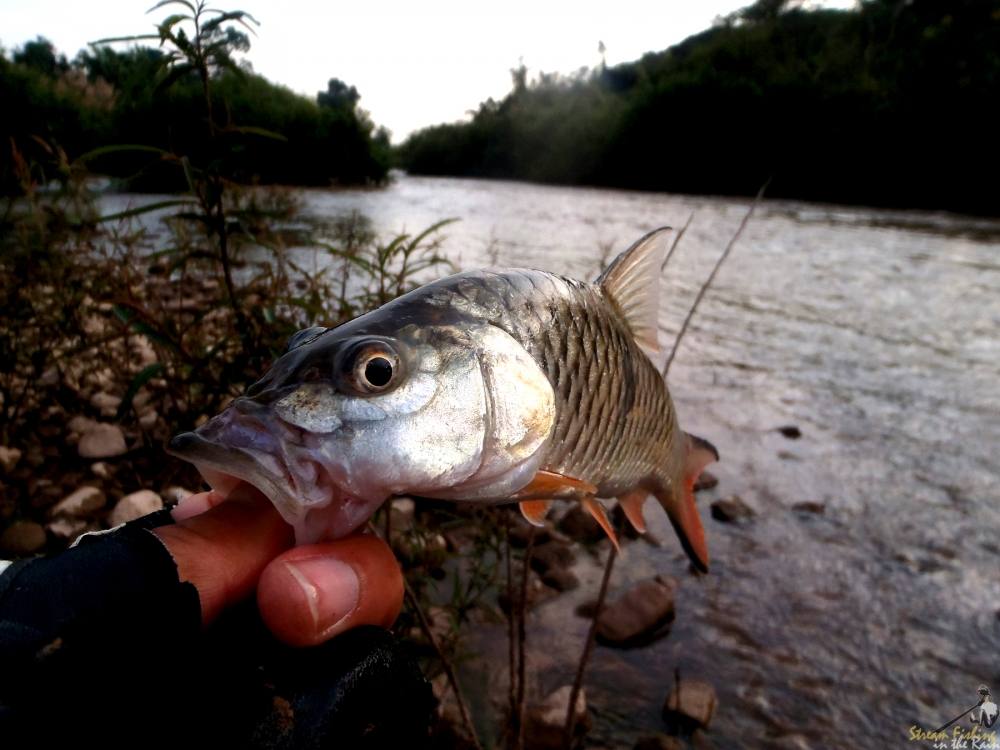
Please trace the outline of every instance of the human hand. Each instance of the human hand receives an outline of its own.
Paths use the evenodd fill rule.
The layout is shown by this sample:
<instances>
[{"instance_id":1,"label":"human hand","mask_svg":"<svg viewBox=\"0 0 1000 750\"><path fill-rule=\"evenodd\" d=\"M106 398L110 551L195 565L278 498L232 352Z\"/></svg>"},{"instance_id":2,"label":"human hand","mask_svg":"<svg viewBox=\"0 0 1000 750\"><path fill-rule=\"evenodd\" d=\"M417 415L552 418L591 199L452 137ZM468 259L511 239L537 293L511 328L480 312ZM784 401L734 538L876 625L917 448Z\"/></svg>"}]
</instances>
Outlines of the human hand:
<instances>
[{"instance_id":1,"label":"human hand","mask_svg":"<svg viewBox=\"0 0 1000 750\"><path fill-rule=\"evenodd\" d=\"M387 544L373 535L357 535L331 542L295 547L291 528L282 519L268 499L249 485L241 485L225 500L215 491L188 496L172 512L176 523L153 529L175 560L181 580L191 582L199 592L203 626L212 622L223 610L255 593L262 619L276 637L292 646L314 646L358 625L390 626L402 608L403 586L400 568Z\"/></svg>"}]
</instances>

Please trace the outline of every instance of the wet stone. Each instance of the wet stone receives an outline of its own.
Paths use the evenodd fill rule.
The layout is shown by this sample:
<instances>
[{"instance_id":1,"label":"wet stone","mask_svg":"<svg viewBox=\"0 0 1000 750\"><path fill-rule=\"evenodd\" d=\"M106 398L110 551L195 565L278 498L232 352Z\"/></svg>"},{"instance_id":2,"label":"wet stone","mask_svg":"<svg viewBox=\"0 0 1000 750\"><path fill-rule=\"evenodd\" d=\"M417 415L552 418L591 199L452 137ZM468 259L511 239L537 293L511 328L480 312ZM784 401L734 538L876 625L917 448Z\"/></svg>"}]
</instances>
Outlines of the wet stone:
<instances>
[{"instance_id":1,"label":"wet stone","mask_svg":"<svg viewBox=\"0 0 1000 750\"><path fill-rule=\"evenodd\" d=\"M88 528L88 524L85 520L74 518L60 517L46 524L46 529L56 538L70 543L74 540Z\"/></svg>"},{"instance_id":2,"label":"wet stone","mask_svg":"<svg viewBox=\"0 0 1000 750\"><path fill-rule=\"evenodd\" d=\"M33 554L39 551L46 545L46 533L44 528L36 522L25 520L18 520L9 525L0 536L0 554L14 556L25 556Z\"/></svg>"},{"instance_id":3,"label":"wet stone","mask_svg":"<svg viewBox=\"0 0 1000 750\"><path fill-rule=\"evenodd\" d=\"M663 575L638 583L617 599L606 604L598 619L597 635L600 640L609 645L622 646L637 645L662 633L665 625L672 620L674 613L675 597L678 586L677 580Z\"/></svg>"},{"instance_id":4,"label":"wet stone","mask_svg":"<svg viewBox=\"0 0 1000 750\"><path fill-rule=\"evenodd\" d=\"M578 504L574 504L558 523L558 529L577 542L594 543L601 541L606 535L594 518Z\"/></svg>"},{"instance_id":5,"label":"wet stone","mask_svg":"<svg viewBox=\"0 0 1000 750\"><path fill-rule=\"evenodd\" d=\"M122 497L117 503L109 515L108 522L113 527L136 519L162 509L164 505L162 498L156 493L150 490L141 490Z\"/></svg>"},{"instance_id":6,"label":"wet stone","mask_svg":"<svg viewBox=\"0 0 1000 750\"><path fill-rule=\"evenodd\" d=\"M525 735L530 738L531 747L541 750L558 750L563 747L564 731L572 689L570 685L565 685L550 693L540 704L529 707L526 713ZM586 733L590 723L587 708L585 690L581 689L577 696L573 713L573 735L576 742Z\"/></svg>"},{"instance_id":7,"label":"wet stone","mask_svg":"<svg viewBox=\"0 0 1000 750\"><path fill-rule=\"evenodd\" d=\"M719 481L715 475L708 471L703 471L693 486L693 490L697 492L714 488L718 485Z\"/></svg>"},{"instance_id":8,"label":"wet stone","mask_svg":"<svg viewBox=\"0 0 1000 750\"><path fill-rule=\"evenodd\" d=\"M663 707L663 716L669 727L682 732L690 732L695 729L708 727L717 708L717 696L714 688L710 683L700 680L690 680L682 679L672 689Z\"/></svg>"},{"instance_id":9,"label":"wet stone","mask_svg":"<svg viewBox=\"0 0 1000 750\"><path fill-rule=\"evenodd\" d=\"M776 429L783 436L789 439L798 439L803 435L799 427L795 425L785 425Z\"/></svg>"},{"instance_id":10,"label":"wet stone","mask_svg":"<svg viewBox=\"0 0 1000 750\"><path fill-rule=\"evenodd\" d=\"M733 495L728 498L721 499L712 503L711 508L711 513L713 518L718 521L726 523L747 520L756 515L753 509L744 502L740 496Z\"/></svg>"},{"instance_id":11,"label":"wet stone","mask_svg":"<svg viewBox=\"0 0 1000 750\"><path fill-rule=\"evenodd\" d=\"M576 560L576 556L569 545L557 542L549 542L533 548L532 555L530 562L532 568L540 573L556 569L561 569L573 564Z\"/></svg>"},{"instance_id":12,"label":"wet stone","mask_svg":"<svg viewBox=\"0 0 1000 750\"><path fill-rule=\"evenodd\" d=\"M549 587L559 592L563 592L575 589L579 586L579 580L573 572L565 568L555 568L548 570L542 574L542 582Z\"/></svg>"},{"instance_id":13,"label":"wet stone","mask_svg":"<svg viewBox=\"0 0 1000 750\"><path fill-rule=\"evenodd\" d=\"M95 487L85 486L79 488L58 502L49 512L50 517L66 516L73 518L83 518L91 515L103 508L106 502L106 497L103 491Z\"/></svg>"},{"instance_id":14,"label":"wet stone","mask_svg":"<svg viewBox=\"0 0 1000 750\"><path fill-rule=\"evenodd\" d=\"M792 510L800 513L821 515L825 513L825 504L823 503L812 501L798 502L792 506Z\"/></svg>"}]
</instances>

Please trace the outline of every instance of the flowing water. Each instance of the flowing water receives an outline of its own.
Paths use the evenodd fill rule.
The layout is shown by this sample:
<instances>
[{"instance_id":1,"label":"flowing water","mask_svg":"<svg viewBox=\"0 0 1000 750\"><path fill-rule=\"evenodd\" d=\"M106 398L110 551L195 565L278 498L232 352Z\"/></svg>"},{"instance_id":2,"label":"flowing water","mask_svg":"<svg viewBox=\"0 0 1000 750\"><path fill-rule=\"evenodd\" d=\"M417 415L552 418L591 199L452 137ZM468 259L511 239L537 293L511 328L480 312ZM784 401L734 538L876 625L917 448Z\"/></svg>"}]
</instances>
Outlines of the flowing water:
<instances>
[{"instance_id":1,"label":"flowing water","mask_svg":"<svg viewBox=\"0 0 1000 750\"><path fill-rule=\"evenodd\" d=\"M648 525L663 547L633 542L615 568L610 596L659 571L680 579L676 621L667 637L636 650L595 649L586 684L595 722L587 747L630 747L637 737L662 729L660 710L678 668L683 677L708 679L719 693L719 709L707 735L717 747L909 748L908 727L936 728L975 702L979 683L1000 688L1000 224L953 216L763 201L702 304L673 364L669 381L684 429L708 438L720 449L719 487L698 497L713 563L709 576L692 576L663 514L648 506ZM446 229L445 251L462 269L485 265L530 266L581 278L593 278L608 259L655 226L691 223L664 275L661 341L671 343L699 287L746 212L747 201L485 181L402 177L386 191L307 192L307 211L328 217L359 211L381 232L418 231L447 216L462 220ZM529 618L529 652L538 691L570 683L588 622L572 614L576 604L597 594L601 563L586 556L577 566L582 588L540 606ZM757 512L746 524L721 524L708 517L711 499L736 493ZM792 509L803 500L825 505L821 515ZM802 438L789 440L774 428L794 424ZM477 661L465 664L466 682L475 682Z\"/></svg>"},{"instance_id":2,"label":"flowing water","mask_svg":"<svg viewBox=\"0 0 1000 750\"><path fill-rule=\"evenodd\" d=\"M587 746L630 747L636 737L662 728L660 710L675 673L709 679L719 694L719 710L708 734L718 747L905 747L911 724L934 729L975 702L979 683L1000 684L1000 225L961 217L764 201L701 306L671 368L670 387L686 430L710 438L720 449L719 487L698 497L713 560L709 576L692 577L663 514L647 508L651 531L665 543L661 548L633 542L615 569L611 594L660 571L681 579L676 621L668 637L636 650L595 649L586 685L596 721ZM671 343L701 283L748 209L745 201L485 181L402 178L384 192L308 193L309 211L328 216L359 210L382 232L417 231L446 216L462 220L446 229L445 251L462 268L490 265L528 266L591 279L608 259L655 226L691 223L665 273L660 339ZM574 604L594 596L600 577L599 561L584 559L577 567L583 586L536 609L529 626L530 662L543 692L570 681L588 622L573 615ZM745 525L722 524L708 518L710 499L735 493L758 514ZM790 423L801 428L802 439L788 440L774 428ZM822 515L792 510L803 500L824 504Z\"/></svg>"}]
</instances>

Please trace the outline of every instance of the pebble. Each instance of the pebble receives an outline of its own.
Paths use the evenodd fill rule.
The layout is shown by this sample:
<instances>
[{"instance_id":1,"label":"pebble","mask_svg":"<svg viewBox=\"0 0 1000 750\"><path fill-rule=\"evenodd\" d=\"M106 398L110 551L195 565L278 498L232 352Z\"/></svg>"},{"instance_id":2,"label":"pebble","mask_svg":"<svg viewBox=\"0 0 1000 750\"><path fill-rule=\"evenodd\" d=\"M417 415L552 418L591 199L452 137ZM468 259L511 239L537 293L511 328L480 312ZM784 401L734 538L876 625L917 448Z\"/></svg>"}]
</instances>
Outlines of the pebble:
<instances>
[{"instance_id":1,"label":"pebble","mask_svg":"<svg viewBox=\"0 0 1000 750\"><path fill-rule=\"evenodd\" d=\"M708 471L703 471L693 486L693 490L696 492L714 488L718 485L719 481L715 475Z\"/></svg>"},{"instance_id":2,"label":"pebble","mask_svg":"<svg viewBox=\"0 0 1000 750\"><path fill-rule=\"evenodd\" d=\"M669 725L685 732L698 728L708 728L717 707L717 697L713 686L706 681L682 679L671 691L663 707L663 716Z\"/></svg>"},{"instance_id":3,"label":"pebble","mask_svg":"<svg viewBox=\"0 0 1000 750\"><path fill-rule=\"evenodd\" d=\"M68 431L75 433L82 434L87 432L96 427L99 423L92 419L81 415L77 415L70 419L67 424Z\"/></svg>"},{"instance_id":4,"label":"pebble","mask_svg":"<svg viewBox=\"0 0 1000 750\"><path fill-rule=\"evenodd\" d=\"M820 515L825 514L825 504L823 503L812 501L805 501L803 502L796 503L792 506L792 510L803 513L818 514Z\"/></svg>"},{"instance_id":5,"label":"pebble","mask_svg":"<svg viewBox=\"0 0 1000 750\"><path fill-rule=\"evenodd\" d=\"M46 545L46 533L44 528L36 522L25 520L18 520L9 525L0 536L0 553L13 556L27 556L39 551Z\"/></svg>"},{"instance_id":6,"label":"pebble","mask_svg":"<svg viewBox=\"0 0 1000 750\"><path fill-rule=\"evenodd\" d=\"M5 446L0 446L0 468L2 468L4 473L10 474L21 459L22 453L19 449Z\"/></svg>"},{"instance_id":7,"label":"pebble","mask_svg":"<svg viewBox=\"0 0 1000 750\"><path fill-rule=\"evenodd\" d=\"M112 468L105 462L99 461L91 464L90 469L93 474L99 478L106 480L109 480L112 476Z\"/></svg>"},{"instance_id":8,"label":"pebble","mask_svg":"<svg viewBox=\"0 0 1000 750\"><path fill-rule=\"evenodd\" d=\"M66 542L71 542L88 528L86 520L62 516L46 524L46 528L53 536Z\"/></svg>"},{"instance_id":9,"label":"pebble","mask_svg":"<svg viewBox=\"0 0 1000 750\"><path fill-rule=\"evenodd\" d=\"M799 427L795 425L785 425L777 428L777 431L785 437L789 439L797 439L801 437L802 433Z\"/></svg>"},{"instance_id":10,"label":"pebble","mask_svg":"<svg viewBox=\"0 0 1000 750\"><path fill-rule=\"evenodd\" d=\"M90 486L85 486L79 488L58 502L49 512L50 519L59 516L65 516L73 518L84 518L103 508L106 502L106 496L101 489Z\"/></svg>"},{"instance_id":11,"label":"pebble","mask_svg":"<svg viewBox=\"0 0 1000 750\"><path fill-rule=\"evenodd\" d=\"M139 417L138 422L141 428L145 430L150 430L155 427L159 419L158 413L154 410L150 410Z\"/></svg>"},{"instance_id":12,"label":"pebble","mask_svg":"<svg viewBox=\"0 0 1000 750\"><path fill-rule=\"evenodd\" d=\"M666 576L659 576L638 583L617 599L606 604L598 619L597 636L605 643L618 646L629 645L655 635L674 615L675 597L678 586L677 580Z\"/></svg>"},{"instance_id":13,"label":"pebble","mask_svg":"<svg viewBox=\"0 0 1000 750\"><path fill-rule=\"evenodd\" d=\"M131 493L121 498L110 513L108 519L109 525L113 527L136 519L162 509L164 505L162 498L156 493L147 489Z\"/></svg>"},{"instance_id":14,"label":"pebble","mask_svg":"<svg viewBox=\"0 0 1000 750\"><path fill-rule=\"evenodd\" d=\"M569 545L556 542L549 542L533 548L530 564L532 568L540 573L556 569L563 569L575 562L576 556Z\"/></svg>"},{"instance_id":15,"label":"pebble","mask_svg":"<svg viewBox=\"0 0 1000 750\"><path fill-rule=\"evenodd\" d=\"M552 692L539 704L529 707L526 713L525 735L530 738L531 747L541 750L560 750L563 746L564 731L572 686L565 685ZM587 731L590 723L587 708L585 689L581 688L578 694L573 713L573 736L580 737Z\"/></svg>"},{"instance_id":16,"label":"pebble","mask_svg":"<svg viewBox=\"0 0 1000 750\"><path fill-rule=\"evenodd\" d=\"M121 403L121 398L102 391L94 394L90 400L91 405L100 412L102 416L107 418L114 417Z\"/></svg>"},{"instance_id":17,"label":"pebble","mask_svg":"<svg viewBox=\"0 0 1000 750\"><path fill-rule=\"evenodd\" d=\"M745 503L739 495L733 495L728 498L717 500L711 504L711 513L713 518L718 521L726 523L731 522L735 522L752 518L755 514L752 508Z\"/></svg>"},{"instance_id":18,"label":"pebble","mask_svg":"<svg viewBox=\"0 0 1000 750\"><path fill-rule=\"evenodd\" d=\"M86 458L109 458L122 455L127 452L124 435L121 429L117 426L105 423L98 423L82 435L77 447L80 456Z\"/></svg>"}]
</instances>

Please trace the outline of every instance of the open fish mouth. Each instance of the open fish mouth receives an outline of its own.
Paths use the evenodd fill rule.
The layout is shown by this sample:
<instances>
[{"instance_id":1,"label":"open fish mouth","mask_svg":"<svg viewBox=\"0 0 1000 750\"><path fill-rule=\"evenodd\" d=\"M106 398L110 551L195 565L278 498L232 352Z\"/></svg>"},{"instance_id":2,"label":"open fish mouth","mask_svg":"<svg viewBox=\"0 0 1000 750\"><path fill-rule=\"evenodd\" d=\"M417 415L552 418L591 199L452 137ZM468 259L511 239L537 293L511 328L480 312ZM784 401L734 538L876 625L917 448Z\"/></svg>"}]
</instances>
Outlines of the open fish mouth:
<instances>
[{"instance_id":1,"label":"open fish mouth","mask_svg":"<svg viewBox=\"0 0 1000 750\"><path fill-rule=\"evenodd\" d=\"M381 500L371 502L346 492L325 463L319 459L321 436L314 435L286 423L266 408L246 398L239 398L221 413L194 431L179 434L170 441L168 452L195 465L207 483L225 498L242 482L249 483L270 499L285 521L295 528L296 544L308 544L344 536L365 524Z\"/></svg>"}]
</instances>

